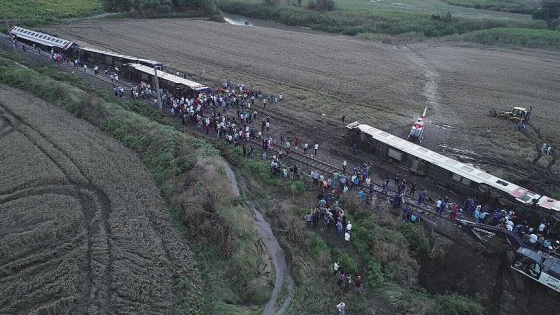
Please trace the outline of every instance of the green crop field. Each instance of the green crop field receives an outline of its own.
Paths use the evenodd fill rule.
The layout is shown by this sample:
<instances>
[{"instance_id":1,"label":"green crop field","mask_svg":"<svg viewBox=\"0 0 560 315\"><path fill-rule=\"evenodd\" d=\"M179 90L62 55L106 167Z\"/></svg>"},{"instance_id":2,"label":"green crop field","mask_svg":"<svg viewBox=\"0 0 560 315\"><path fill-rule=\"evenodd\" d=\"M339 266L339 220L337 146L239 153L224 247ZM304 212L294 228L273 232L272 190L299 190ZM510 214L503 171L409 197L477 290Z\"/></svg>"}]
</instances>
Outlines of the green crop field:
<instances>
[{"instance_id":1,"label":"green crop field","mask_svg":"<svg viewBox=\"0 0 560 315\"><path fill-rule=\"evenodd\" d=\"M68 18L86 16L102 12L103 9L101 0L0 0L0 18L17 19L27 19L41 21L45 21L51 19Z\"/></svg>"},{"instance_id":2,"label":"green crop field","mask_svg":"<svg viewBox=\"0 0 560 315\"><path fill-rule=\"evenodd\" d=\"M338 9L330 12L319 12L305 8L308 0L304 0L301 7L292 6L282 3L274 7L265 4L260 0L221 0L218 5L225 13L233 13L255 18L277 21L284 24L305 26L318 30L354 36L367 39L390 38L391 42L411 41L448 36L495 28L546 29L546 23L541 20L532 20L530 15L484 10L451 5L437 0L393 0L398 2L385 2L389 0L335 0Z\"/></svg>"},{"instance_id":3,"label":"green crop field","mask_svg":"<svg viewBox=\"0 0 560 315\"><path fill-rule=\"evenodd\" d=\"M443 12L450 12L453 16L460 17L485 18L513 20L530 20L532 16L525 14L515 14L506 12L483 10L475 8L476 4L482 4L499 3L513 1L512 3L522 3L523 0L449 0L448 2L437 0L335 0L337 7L342 11L359 12L363 14L388 15L395 15L395 12L403 13L422 14L435 14ZM234 2L241 3L260 4L264 2L263 0L219 0L220 3L230 3ZM302 0L302 6L305 7L308 0Z\"/></svg>"},{"instance_id":4,"label":"green crop field","mask_svg":"<svg viewBox=\"0 0 560 315\"><path fill-rule=\"evenodd\" d=\"M531 14L533 10L537 8L536 4L528 1L520 0L441 0L451 5L480 9L488 10L509 12L516 13Z\"/></svg>"}]
</instances>

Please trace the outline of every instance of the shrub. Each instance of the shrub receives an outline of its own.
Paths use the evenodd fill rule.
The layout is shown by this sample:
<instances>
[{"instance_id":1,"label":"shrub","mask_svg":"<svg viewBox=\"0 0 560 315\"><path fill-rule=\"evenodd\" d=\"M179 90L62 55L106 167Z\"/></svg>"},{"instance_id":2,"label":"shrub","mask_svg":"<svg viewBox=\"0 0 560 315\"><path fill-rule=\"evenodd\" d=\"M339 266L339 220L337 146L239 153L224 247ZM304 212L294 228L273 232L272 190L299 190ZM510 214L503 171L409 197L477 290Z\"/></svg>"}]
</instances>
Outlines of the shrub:
<instances>
[{"instance_id":1,"label":"shrub","mask_svg":"<svg viewBox=\"0 0 560 315\"><path fill-rule=\"evenodd\" d=\"M305 183L300 180L299 180L297 181L296 181L291 184L290 185L290 190L294 196L296 195L300 195L307 190Z\"/></svg>"},{"instance_id":2,"label":"shrub","mask_svg":"<svg viewBox=\"0 0 560 315\"><path fill-rule=\"evenodd\" d=\"M323 238L316 234L314 234L310 244L311 250L311 252L314 257L319 257L326 253L328 253L329 249Z\"/></svg>"},{"instance_id":3,"label":"shrub","mask_svg":"<svg viewBox=\"0 0 560 315\"><path fill-rule=\"evenodd\" d=\"M468 297L457 294L453 294L441 295L437 297L438 302L438 306L436 310L429 313L429 315L484 315L484 307L479 303L475 301Z\"/></svg>"},{"instance_id":4,"label":"shrub","mask_svg":"<svg viewBox=\"0 0 560 315\"><path fill-rule=\"evenodd\" d=\"M369 284L374 287L380 287L383 283L385 280L381 264L375 260L371 260L367 266L366 275L366 279Z\"/></svg>"},{"instance_id":5,"label":"shrub","mask_svg":"<svg viewBox=\"0 0 560 315\"><path fill-rule=\"evenodd\" d=\"M423 225L417 224L402 224L397 227L397 229L407 240L409 244L409 250L414 251L422 255L428 256L429 252L429 240L425 229Z\"/></svg>"},{"instance_id":6,"label":"shrub","mask_svg":"<svg viewBox=\"0 0 560 315\"><path fill-rule=\"evenodd\" d=\"M310 0L308 4L309 9L321 12L328 11L332 11L336 10L336 3L332 0Z\"/></svg>"},{"instance_id":7,"label":"shrub","mask_svg":"<svg viewBox=\"0 0 560 315\"><path fill-rule=\"evenodd\" d=\"M351 257L345 252L343 252L337 248L333 248L331 256L340 263L340 267L345 274L352 274L354 275L358 273L358 268L357 264L352 257Z\"/></svg>"}]
</instances>

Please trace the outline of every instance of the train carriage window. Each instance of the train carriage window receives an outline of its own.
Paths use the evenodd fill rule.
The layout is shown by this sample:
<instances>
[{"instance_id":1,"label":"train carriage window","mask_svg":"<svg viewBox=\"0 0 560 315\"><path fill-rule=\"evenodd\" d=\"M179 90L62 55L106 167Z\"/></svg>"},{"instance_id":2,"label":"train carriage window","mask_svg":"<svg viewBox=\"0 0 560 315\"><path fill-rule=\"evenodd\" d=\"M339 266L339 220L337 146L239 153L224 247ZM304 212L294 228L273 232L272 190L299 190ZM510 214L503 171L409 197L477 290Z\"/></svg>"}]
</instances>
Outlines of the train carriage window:
<instances>
[{"instance_id":1,"label":"train carriage window","mask_svg":"<svg viewBox=\"0 0 560 315\"><path fill-rule=\"evenodd\" d=\"M447 164L451 165L455 165L459 163L460 162L450 159L448 159L444 162Z\"/></svg>"},{"instance_id":2,"label":"train carriage window","mask_svg":"<svg viewBox=\"0 0 560 315\"><path fill-rule=\"evenodd\" d=\"M464 178L461 180L461 184L462 183L467 186L470 186L471 182L472 181L466 178Z\"/></svg>"},{"instance_id":3,"label":"train carriage window","mask_svg":"<svg viewBox=\"0 0 560 315\"><path fill-rule=\"evenodd\" d=\"M461 167L461 169L466 171L470 172L474 171L474 168L470 167L465 165L466 166Z\"/></svg>"},{"instance_id":4,"label":"train carriage window","mask_svg":"<svg viewBox=\"0 0 560 315\"><path fill-rule=\"evenodd\" d=\"M388 152L388 156L393 158L399 161L402 161L402 154L404 153L397 150L390 148L389 148Z\"/></svg>"},{"instance_id":5,"label":"train carriage window","mask_svg":"<svg viewBox=\"0 0 560 315\"><path fill-rule=\"evenodd\" d=\"M491 177L491 175L487 173L486 173L481 172L477 174L479 177L487 179Z\"/></svg>"},{"instance_id":6,"label":"train carriage window","mask_svg":"<svg viewBox=\"0 0 560 315\"><path fill-rule=\"evenodd\" d=\"M452 178L454 179L452 180L458 181L460 182L462 178L461 176L457 174L453 174Z\"/></svg>"}]
</instances>

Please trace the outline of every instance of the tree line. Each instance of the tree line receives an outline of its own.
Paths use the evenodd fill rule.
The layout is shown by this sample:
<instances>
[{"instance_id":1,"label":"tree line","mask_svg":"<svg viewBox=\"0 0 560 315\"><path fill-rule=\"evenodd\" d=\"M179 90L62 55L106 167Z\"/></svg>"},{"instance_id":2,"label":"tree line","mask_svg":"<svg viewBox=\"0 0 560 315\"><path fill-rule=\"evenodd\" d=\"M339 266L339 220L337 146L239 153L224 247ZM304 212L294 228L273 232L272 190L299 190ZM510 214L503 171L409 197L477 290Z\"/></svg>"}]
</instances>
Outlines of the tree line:
<instances>
[{"instance_id":1,"label":"tree line","mask_svg":"<svg viewBox=\"0 0 560 315\"><path fill-rule=\"evenodd\" d=\"M532 16L533 19L544 20L547 22L549 28L554 29L560 25L560 0L544 0L542 3L542 7L534 12Z\"/></svg>"},{"instance_id":2,"label":"tree line","mask_svg":"<svg viewBox=\"0 0 560 315\"><path fill-rule=\"evenodd\" d=\"M175 11L178 12L182 12L190 10L200 11L208 15L213 15L219 12L218 11L216 0L103 0L103 5L106 12L122 12L133 13L135 12L140 14L150 12L166 13Z\"/></svg>"}]
</instances>

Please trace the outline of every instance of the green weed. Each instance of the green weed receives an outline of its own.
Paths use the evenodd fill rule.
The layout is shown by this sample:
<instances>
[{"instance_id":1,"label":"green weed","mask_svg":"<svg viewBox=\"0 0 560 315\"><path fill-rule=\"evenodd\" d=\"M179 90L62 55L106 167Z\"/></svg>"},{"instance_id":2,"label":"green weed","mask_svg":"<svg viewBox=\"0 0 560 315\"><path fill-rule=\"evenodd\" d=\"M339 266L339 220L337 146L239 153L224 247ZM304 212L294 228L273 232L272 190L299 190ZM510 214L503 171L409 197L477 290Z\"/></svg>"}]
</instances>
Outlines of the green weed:
<instances>
[{"instance_id":1,"label":"green weed","mask_svg":"<svg viewBox=\"0 0 560 315\"><path fill-rule=\"evenodd\" d=\"M467 41L490 45L500 44L504 44L529 47L560 47L560 32L551 30L541 29L508 28L494 28L492 29L475 31L460 35L449 37L453 40Z\"/></svg>"},{"instance_id":2,"label":"green weed","mask_svg":"<svg viewBox=\"0 0 560 315\"><path fill-rule=\"evenodd\" d=\"M11 0L0 0L0 6L2 9L2 18L15 19L21 19L28 20L32 22L52 22L57 19L87 16L102 12L102 0L51 0L47 1L37 0L15 1Z\"/></svg>"}]
</instances>

